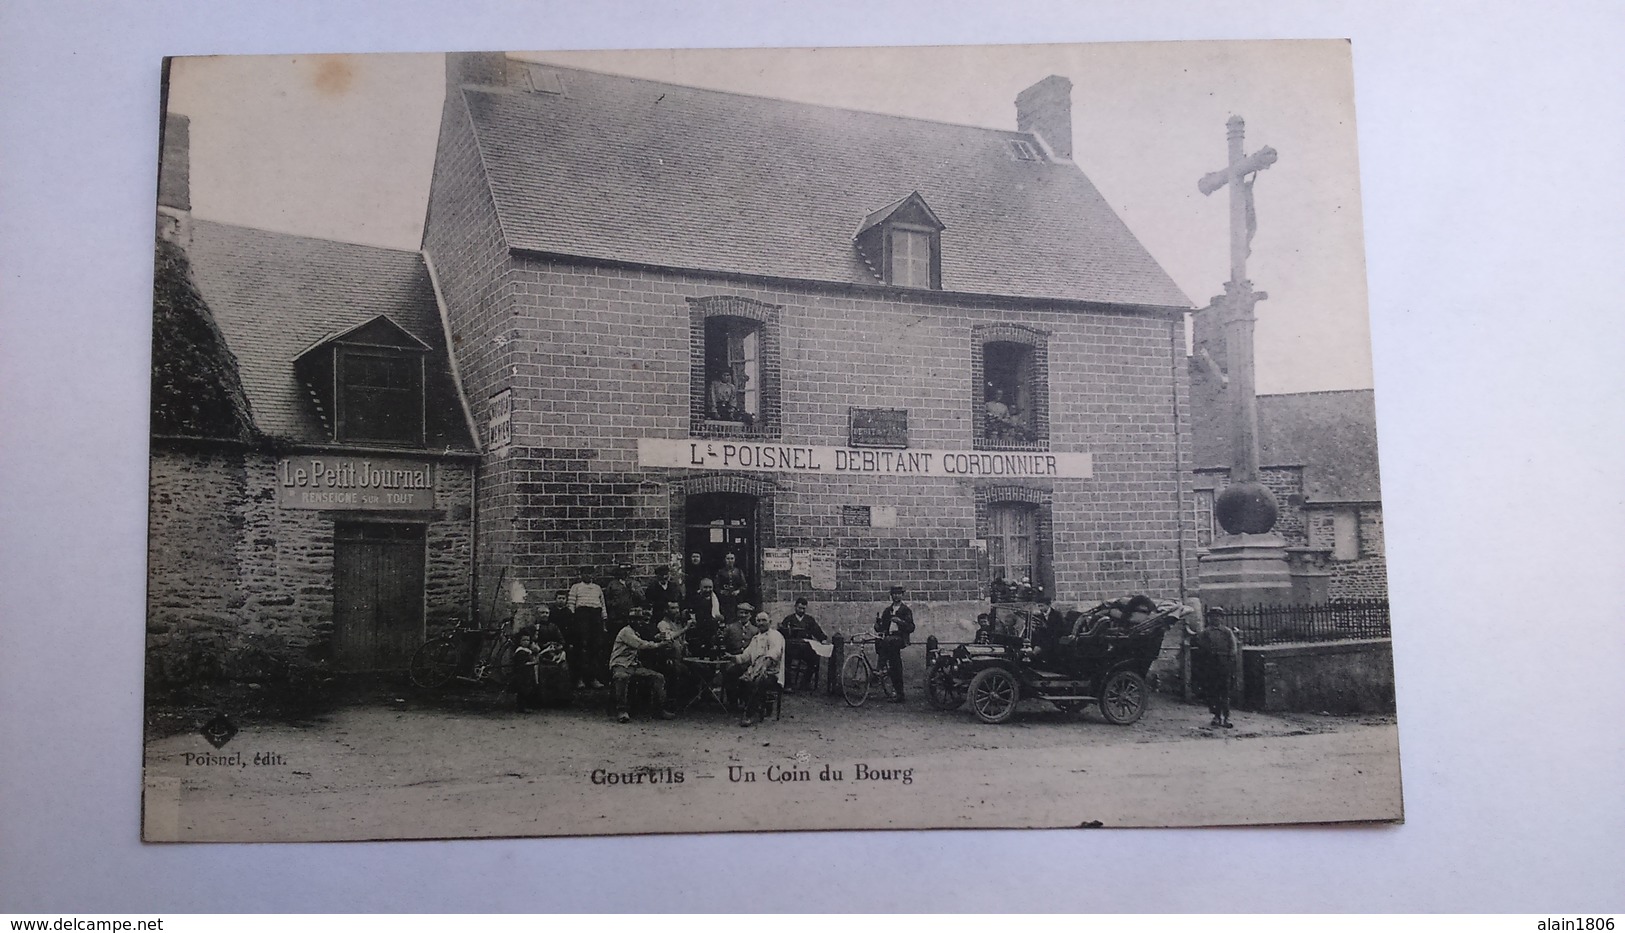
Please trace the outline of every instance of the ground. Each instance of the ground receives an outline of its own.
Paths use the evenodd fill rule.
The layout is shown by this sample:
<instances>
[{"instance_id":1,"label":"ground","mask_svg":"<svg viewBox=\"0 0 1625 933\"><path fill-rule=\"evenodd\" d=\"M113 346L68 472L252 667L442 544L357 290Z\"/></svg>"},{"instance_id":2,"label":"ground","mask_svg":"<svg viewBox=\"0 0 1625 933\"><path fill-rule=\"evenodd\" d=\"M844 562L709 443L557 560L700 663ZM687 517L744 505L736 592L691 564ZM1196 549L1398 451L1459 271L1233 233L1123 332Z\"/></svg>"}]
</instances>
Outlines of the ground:
<instances>
[{"instance_id":1,"label":"ground","mask_svg":"<svg viewBox=\"0 0 1625 933\"><path fill-rule=\"evenodd\" d=\"M477 690L445 696L401 689L362 696L305 723L244 721L232 741L217 751L193 730L148 738L144 835L150 840L287 840L411 838L768 829L1188 825L1394 819L1400 816L1397 729L1391 717L1343 718L1237 712L1234 730L1209 729L1206 708L1160 695L1139 724L1110 726L1094 710L1072 715L1032 701L1005 725L983 724L966 711L933 711L918 690L901 706L875 697L857 710L822 692L787 696L782 719L743 729L720 709L696 707L665 723L641 715L622 725L609 716L606 691L589 692L575 708L520 714L509 697Z\"/></svg>"}]
</instances>

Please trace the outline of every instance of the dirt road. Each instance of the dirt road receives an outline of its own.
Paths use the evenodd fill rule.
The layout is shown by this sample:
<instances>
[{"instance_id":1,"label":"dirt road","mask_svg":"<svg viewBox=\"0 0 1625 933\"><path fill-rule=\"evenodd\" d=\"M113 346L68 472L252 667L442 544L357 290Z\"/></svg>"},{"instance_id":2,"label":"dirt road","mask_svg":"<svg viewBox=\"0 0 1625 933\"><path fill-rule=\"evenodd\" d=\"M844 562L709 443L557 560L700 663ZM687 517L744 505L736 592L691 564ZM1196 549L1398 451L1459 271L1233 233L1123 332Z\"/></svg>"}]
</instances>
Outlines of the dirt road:
<instances>
[{"instance_id":1,"label":"dirt road","mask_svg":"<svg viewBox=\"0 0 1625 933\"><path fill-rule=\"evenodd\" d=\"M1237 713L1234 731L1208 729L1205 709L1163 698L1132 728L1108 725L1095 714L1064 714L1035 702L1006 725L984 725L966 712L932 711L917 694L904 706L873 702L856 710L822 694L788 696L782 720L744 729L719 710L691 710L675 721L616 724L595 696L581 709L519 714L496 702L429 706L405 697L342 709L311 725L248 725L219 751L194 732L153 740L147 748L146 837L150 840L279 841L770 829L1192 825L1393 819L1400 815L1397 729L1390 718L1346 719Z\"/></svg>"}]
</instances>

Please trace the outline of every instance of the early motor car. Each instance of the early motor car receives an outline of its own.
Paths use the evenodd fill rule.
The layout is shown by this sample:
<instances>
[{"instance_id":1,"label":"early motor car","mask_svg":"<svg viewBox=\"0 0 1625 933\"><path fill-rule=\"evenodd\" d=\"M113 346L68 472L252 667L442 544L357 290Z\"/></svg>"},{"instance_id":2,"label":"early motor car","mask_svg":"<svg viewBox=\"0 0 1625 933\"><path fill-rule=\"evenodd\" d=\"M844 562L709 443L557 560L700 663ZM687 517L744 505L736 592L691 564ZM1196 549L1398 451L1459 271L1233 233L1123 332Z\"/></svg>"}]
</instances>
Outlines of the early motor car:
<instances>
[{"instance_id":1,"label":"early motor car","mask_svg":"<svg viewBox=\"0 0 1625 933\"><path fill-rule=\"evenodd\" d=\"M995 603L979 623L975 642L948 647L929 642L927 648L927 692L931 704L947 711L966 705L984 722L1001 723L1011 718L1022 699L1041 698L1065 710L1079 710L1097 702L1102 716L1110 723L1128 726L1141 718L1149 702L1148 670L1160 652L1167 627L1184 616L1187 608L1175 602L1158 602L1146 596L1133 596L1102 603L1090 609L1061 613L1042 603Z\"/></svg>"}]
</instances>

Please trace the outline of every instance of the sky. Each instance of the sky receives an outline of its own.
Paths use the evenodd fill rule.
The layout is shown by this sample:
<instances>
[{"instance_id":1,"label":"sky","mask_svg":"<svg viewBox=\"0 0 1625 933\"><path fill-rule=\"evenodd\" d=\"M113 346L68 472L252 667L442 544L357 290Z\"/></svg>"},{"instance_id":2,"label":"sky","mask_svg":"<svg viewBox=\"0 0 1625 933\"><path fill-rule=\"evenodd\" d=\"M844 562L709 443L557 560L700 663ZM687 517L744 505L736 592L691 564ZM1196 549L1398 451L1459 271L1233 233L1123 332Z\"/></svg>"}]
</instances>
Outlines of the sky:
<instances>
[{"instance_id":1,"label":"sky","mask_svg":"<svg viewBox=\"0 0 1625 933\"><path fill-rule=\"evenodd\" d=\"M1197 178L1226 164L1225 122L1235 113L1247 120L1247 152L1271 145L1281 157L1254 185L1258 225L1247 273L1270 298L1257 306L1257 388L1262 393L1371 388L1371 363L1350 53L1345 41L1133 43L1129 44L511 53L517 57L751 94L994 128L1015 129L1015 94L1051 73L1073 82L1074 160L1197 307L1206 305L1228 278L1228 188L1208 197L1197 192ZM445 82L439 54L189 58L174 62L169 107L191 118L193 211L201 218L409 250L419 247Z\"/></svg>"}]
</instances>

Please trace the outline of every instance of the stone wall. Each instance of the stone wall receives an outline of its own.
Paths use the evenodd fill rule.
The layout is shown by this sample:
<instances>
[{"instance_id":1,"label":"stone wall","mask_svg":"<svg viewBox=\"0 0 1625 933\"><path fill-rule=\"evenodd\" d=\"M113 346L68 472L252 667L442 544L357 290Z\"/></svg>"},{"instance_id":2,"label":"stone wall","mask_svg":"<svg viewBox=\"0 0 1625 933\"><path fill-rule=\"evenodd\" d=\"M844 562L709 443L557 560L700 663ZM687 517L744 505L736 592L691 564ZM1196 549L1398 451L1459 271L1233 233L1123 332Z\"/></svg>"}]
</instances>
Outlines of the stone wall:
<instances>
[{"instance_id":1,"label":"stone wall","mask_svg":"<svg viewBox=\"0 0 1625 933\"><path fill-rule=\"evenodd\" d=\"M275 478L278 456L235 447L165 445L153 442L149 514L148 680L159 685L214 679L281 680L325 666L330 659L333 633L334 518L366 515L277 507ZM432 630L467 612L472 554L472 463L440 460L437 464L436 516L428 516L425 604L426 627Z\"/></svg>"},{"instance_id":2,"label":"stone wall","mask_svg":"<svg viewBox=\"0 0 1625 933\"><path fill-rule=\"evenodd\" d=\"M1395 707L1394 678L1391 640L1390 639L1255 646L1243 647L1243 703L1246 708L1269 712L1288 711L1342 714L1394 712Z\"/></svg>"}]
</instances>

